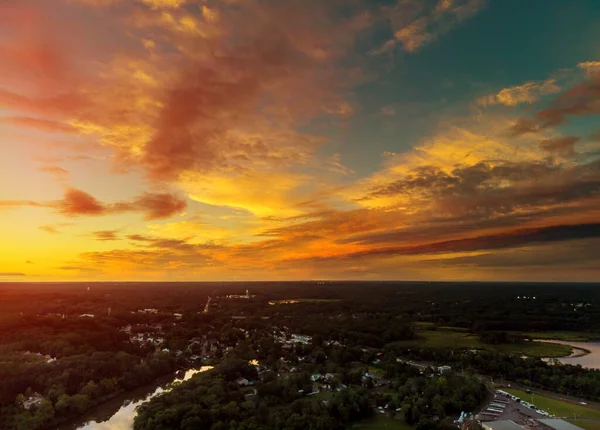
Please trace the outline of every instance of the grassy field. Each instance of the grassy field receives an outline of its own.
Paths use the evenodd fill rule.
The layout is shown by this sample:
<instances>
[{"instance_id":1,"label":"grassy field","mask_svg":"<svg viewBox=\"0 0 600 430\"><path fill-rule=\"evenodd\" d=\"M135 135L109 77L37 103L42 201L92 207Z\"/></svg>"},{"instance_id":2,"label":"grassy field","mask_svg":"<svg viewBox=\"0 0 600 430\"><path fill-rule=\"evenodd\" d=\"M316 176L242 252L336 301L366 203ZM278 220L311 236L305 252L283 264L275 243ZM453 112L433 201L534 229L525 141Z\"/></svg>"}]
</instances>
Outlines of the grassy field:
<instances>
[{"instance_id":1,"label":"grassy field","mask_svg":"<svg viewBox=\"0 0 600 430\"><path fill-rule=\"evenodd\" d=\"M586 420L581 420L579 419L575 420L571 419L567 421L573 424L586 430L600 430L600 421Z\"/></svg>"},{"instance_id":2,"label":"grassy field","mask_svg":"<svg viewBox=\"0 0 600 430\"><path fill-rule=\"evenodd\" d=\"M600 419L600 410L591 408L576 404L554 399L536 394L528 394L521 390L506 388L502 389L528 402L532 403L537 407L548 412L557 417L573 418L575 414L576 417Z\"/></svg>"},{"instance_id":3,"label":"grassy field","mask_svg":"<svg viewBox=\"0 0 600 430\"><path fill-rule=\"evenodd\" d=\"M567 345L563 345L530 341L512 344L492 345L483 344L476 335L459 331L445 330L438 326L438 330L418 330L418 339L407 341L402 341L393 343L396 345L407 347L444 348L461 349L482 349L495 350L508 353L540 357L559 357L568 356L571 352L571 348Z\"/></svg>"},{"instance_id":4,"label":"grassy field","mask_svg":"<svg viewBox=\"0 0 600 430\"><path fill-rule=\"evenodd\" d=\"M437 330L446 331L465 332L465 333L469 332L469 329L463 327L443 326L436 326L436 324L431 322L415 322L413 324L417 330Z\"/></svg>"},{"instance_id":5,"label":"grassy field","mask_svg":"<svg viewBox=\"0 0 600 430\"><path fill-rule=\"evenodd\" d=\"M418 338L414 340L394 342L395 345L411 347L444 348L467 349L482 349L483 345L479 340L477 336L469 333L439 330L434 331L426 330L418 331Z\"/></svg>"},{"instance_id":6,"label":"grassy field","mask_svg":"<svg viewBox=\"0 0 600 430\"><path fill-rule=\"evenodd\" d=\"M388 417L387 415L376 413L376 415L370 419L353 425L351 429L374 430L386 429L391 430L410 430L414 429L402 420Z\"/></svg>"},{"instance_id":7,"label":"grassy field","mask_svg":"<svg viewBox=\"0 0 600 430\"><path fill-rule=\"evenodd\" d=\"M567 345L549 343L539 342L527 341L522 343L487 346L488 348L507 353L519 354L536 357L563 357L571 354L572 348Z\"/></svg>"},{"instance_id":8,"label":"grassy field","mask_svg":"<svg viewBox=\"0 0 600 430\"><path fill-rule=\"evenodd\" d=\"M596 333L586 332L575 332L558 331L554 332L521 332L520 334L536 339L553 340L571 341L578 342L583 342L596 340L600 338L600 334Z\"/></svg>"}]
</instances>

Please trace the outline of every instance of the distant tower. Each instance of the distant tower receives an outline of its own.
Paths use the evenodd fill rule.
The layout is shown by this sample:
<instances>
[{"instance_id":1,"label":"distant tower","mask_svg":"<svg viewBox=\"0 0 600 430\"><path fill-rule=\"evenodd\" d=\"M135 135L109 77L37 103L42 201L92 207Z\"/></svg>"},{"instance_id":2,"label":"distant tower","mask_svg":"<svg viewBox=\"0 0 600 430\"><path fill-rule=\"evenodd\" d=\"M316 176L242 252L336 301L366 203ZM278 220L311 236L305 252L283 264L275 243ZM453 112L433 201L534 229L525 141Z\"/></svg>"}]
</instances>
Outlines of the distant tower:
<instances>
[{"instance_id":1,"label":"distant tower","mask_svg":"<svg viewBox=\"0 0 600 430\"><path fill-rule=\"evenodd\" d=\"M88 285L87 290L88 293L90 291L90 287Z\"/></svg>"},{"instance_id":2,"label":"distant tower","mask_svg":"<svg viewBox=\"0 0 600 430\"><path fill-rule=\"evenodd\" d=\"M247 288L246 293L246 298L247 298L251 297L249 295L249 291Z\"/></svg>"},{"instance_id":3,"label":"distant tower","mask_svg":"<svg viewBox=\"0 0 600 430\"><path fill-rule=\"evenodd\" d=\"M112 315L111 314L111 309L109 306L108 311L108 316Z\"/></svg>"}]
</instances>

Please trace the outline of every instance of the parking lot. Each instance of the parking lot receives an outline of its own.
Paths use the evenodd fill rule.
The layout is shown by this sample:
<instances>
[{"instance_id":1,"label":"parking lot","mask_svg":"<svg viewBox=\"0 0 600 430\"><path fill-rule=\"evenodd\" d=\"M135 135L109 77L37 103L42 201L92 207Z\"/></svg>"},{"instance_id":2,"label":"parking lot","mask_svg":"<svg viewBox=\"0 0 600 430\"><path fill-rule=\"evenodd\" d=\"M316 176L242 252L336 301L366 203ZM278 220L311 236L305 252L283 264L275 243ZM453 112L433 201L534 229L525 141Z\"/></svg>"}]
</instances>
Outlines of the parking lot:
<instances>
[{"instance_id":1,"label":"parking lot","mask_svg":"<svg viewBox=\"0 0 600 430\"><path fill-rule=\"evenodd\" d=\"M508 397L495 393L492 396L490 401L482 408L477 417L481 421L491 421L510 420L519 423L527 422L532 419L545 418L543 415L517 402L512 400Z\"/></svg>"}]
</instances>

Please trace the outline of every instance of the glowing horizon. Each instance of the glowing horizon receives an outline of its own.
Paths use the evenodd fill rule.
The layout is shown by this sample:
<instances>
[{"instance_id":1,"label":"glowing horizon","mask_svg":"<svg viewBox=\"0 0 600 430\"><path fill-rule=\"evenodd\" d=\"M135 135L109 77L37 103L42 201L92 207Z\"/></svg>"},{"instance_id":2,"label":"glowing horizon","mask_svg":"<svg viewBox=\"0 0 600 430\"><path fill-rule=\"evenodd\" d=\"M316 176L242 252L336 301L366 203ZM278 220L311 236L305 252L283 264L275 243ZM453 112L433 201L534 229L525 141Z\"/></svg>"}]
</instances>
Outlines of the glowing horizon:
<instances>
[{"instance_id":1,"label":"glowing horizon","mask_svg":"<svg viewBox=\"0 0 600 430\"><path fill-rule=\"evenodd\" d=\"M592 281L600 279L600 80L600 15L593 0L583 0L575 7L553 0L541 4L476 0L359 0L355 1L279 0L6 0L0 6L0 220L2 227L0 281L105 281L357 280Z\"/></svg>"}]
</instances>

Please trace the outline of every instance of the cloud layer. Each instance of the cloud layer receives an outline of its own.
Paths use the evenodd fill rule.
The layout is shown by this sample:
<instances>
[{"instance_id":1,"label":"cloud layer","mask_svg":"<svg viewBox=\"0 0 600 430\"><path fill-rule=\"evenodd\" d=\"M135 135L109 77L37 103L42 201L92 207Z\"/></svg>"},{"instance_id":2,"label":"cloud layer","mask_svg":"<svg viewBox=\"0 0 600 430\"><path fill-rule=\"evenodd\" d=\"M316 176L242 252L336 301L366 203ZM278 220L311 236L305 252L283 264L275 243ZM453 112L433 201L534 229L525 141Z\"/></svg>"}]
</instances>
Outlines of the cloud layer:
<instances>
[{"instance_id":1,"label":"cloud layer","mask_svg":"<svg viewBox=\"0 0 600 430\"><path fill-rule=\"evenodd\" d=\"M0 265L0 277L16 277L32 273L52 279L176 279L300 279L319 278L500 279L509 274L548 278L540 268L561 264L561 273L584 280L598 275L588 251L598 245L600 205L600 131L595 123L600 112L600 64L594 57L536 75L535 67L517 75L512 64L499 71L497 82L476 63L457 72L447 62L463 65L462 56L445 44L443 61L427 55L459 27L476 21L488 5L483 0L278 0L61 0L56 2L7 0L0 4L0 144L6 145L0 179L3 184L0 216L10 228L5 247L19 251Z\"/></svg>"}]
</instances>

